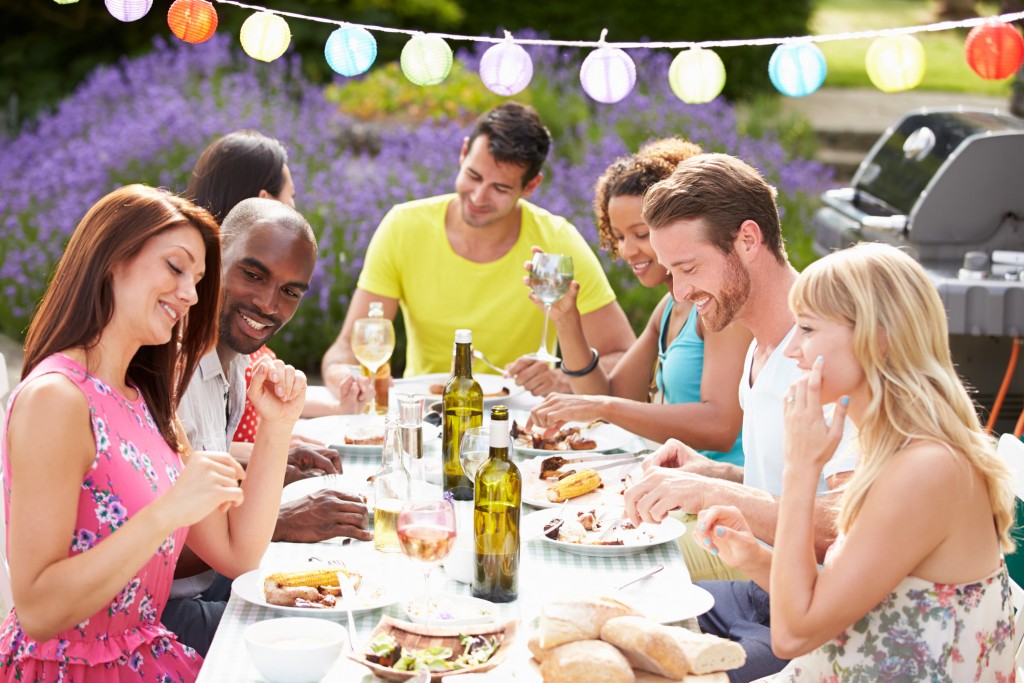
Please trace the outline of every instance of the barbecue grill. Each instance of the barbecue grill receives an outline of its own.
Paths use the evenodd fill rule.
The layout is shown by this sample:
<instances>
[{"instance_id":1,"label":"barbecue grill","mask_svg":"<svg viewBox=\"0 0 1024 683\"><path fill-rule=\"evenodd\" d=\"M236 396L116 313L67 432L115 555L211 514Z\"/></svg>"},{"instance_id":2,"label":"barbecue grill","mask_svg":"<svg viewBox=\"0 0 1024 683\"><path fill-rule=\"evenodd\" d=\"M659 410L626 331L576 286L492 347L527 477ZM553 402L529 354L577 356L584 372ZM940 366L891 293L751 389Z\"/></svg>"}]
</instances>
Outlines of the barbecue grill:
<instances>
[{"instance_id":1,"label":"barbecue grill","mask_svg":"<svg viewBox=\"0 0 1024 683\"><path fill-rule=\"evenodd\" d=\"M961 109L922 110L907 114L882 135L859 166L850 187L827 191L822 197L823 205L812 218L815 251L821 255L860 241L880 241L906 248L923 266L938 289L949 318L951 348L961 376L974 388L979 404L991 408L1007 368L1014 337L1024 336L1024 120L999 112ZM1024 404L1024 382L1016 372L1002 409L998 431L1010 431Z\"/></svg>"}]
</instances>

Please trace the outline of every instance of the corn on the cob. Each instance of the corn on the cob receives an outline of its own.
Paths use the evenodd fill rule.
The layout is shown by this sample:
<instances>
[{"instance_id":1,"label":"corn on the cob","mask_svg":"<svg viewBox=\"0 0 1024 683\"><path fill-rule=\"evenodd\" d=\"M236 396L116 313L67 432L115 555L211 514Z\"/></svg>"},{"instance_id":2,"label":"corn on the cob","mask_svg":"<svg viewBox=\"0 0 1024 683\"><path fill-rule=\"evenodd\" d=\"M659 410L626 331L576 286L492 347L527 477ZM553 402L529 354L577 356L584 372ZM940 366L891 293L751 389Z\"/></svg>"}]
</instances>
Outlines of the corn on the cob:
<instances>
[{"instance_id":1,"label":"corn on the cob","mask_svg":"<svg viewBox=\"0 0 1024 683\"><path fill-rule=\"evenodd\" d=\"M552 502L559 502L586 494L597 489L603 484L599 473L590 469L585 469L574 473L556 482L547 489L547 498Z\"/></svg>"},{"instance_id":2,"label":"corn on the cob","mask_svg":"<svg viewBox=\"0 0 1024 683\"><path fill-rule=\"evenodd\" d=\"M277 572L265 577L265 587L294 587L299 586L318 587L322 586L329 587L339 587L338 571L343 572L352 579L354 586L358 587L361 577L360 575L342 568L318 568L309 570L286 572Z\"/></svg>"}]
</instances>

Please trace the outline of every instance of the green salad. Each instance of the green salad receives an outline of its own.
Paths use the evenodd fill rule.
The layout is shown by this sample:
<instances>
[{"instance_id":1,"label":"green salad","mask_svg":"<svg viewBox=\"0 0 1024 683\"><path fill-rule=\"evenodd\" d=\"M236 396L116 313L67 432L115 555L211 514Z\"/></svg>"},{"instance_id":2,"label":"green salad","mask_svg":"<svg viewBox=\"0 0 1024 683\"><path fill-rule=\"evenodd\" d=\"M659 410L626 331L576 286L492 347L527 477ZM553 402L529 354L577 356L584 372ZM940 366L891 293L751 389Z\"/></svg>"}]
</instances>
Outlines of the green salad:
<instances>
[{"instance_id":1,"label":"green salad","mask_svg":"<svg viewBox=\"0 0 1024 683\"><path fill-rule=\"evenodd\" d=\"M460 635L459 640L463 651L456 657L452 647L435 646L417 649L408 649L400 646L393 635L386 633L380 633L369 643L369 652L365 655L368 661L403 671L413 671L424 668L433 672L452 671L478 666L488 661L499 648L497 636L488 637L480 635Z\"/></svg>"}]
</instances>

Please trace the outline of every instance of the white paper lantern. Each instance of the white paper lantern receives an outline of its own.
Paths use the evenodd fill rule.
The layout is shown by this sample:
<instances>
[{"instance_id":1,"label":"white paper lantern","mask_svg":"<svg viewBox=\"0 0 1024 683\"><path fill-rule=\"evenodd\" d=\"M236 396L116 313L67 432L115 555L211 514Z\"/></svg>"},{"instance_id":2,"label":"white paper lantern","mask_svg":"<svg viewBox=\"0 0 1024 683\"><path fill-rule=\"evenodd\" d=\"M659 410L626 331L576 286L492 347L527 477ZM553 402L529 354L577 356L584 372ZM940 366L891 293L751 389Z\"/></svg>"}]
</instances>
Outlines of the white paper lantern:
<instances>
[{"instance_id":1,"label":"white paper lantern","mask_svg":"<svg viewBox=\"0 0 1024 683\"><path fill-rule=\"evenodd\" d=\"M506 33L506 41L491 46L482 56L479 69L480 77L487 88L499 95L509 96L519 93L529 85L533 74L532 59L525 49L511 40L510 34Z\"/></svg>"},{"instance_id":2,"label":"white paper lantern","mask_svg":"<svg viewBox=\"0 0 1024 683\"><path fill-rule=\"evenodd\" d=\"M105 0L105 5L113 17L123 22L131 22L142 18L148 13L153 4L152 0Z\"/></svg>"},{"instance_id":3,"label":"white paper lantern","mask_svg":"<svg viewBox=\"0 0 1024 683\"><path fill-rule=\"evenodd\" d=\"M283 55L287 49L291 38L289 26L285 20L280 16L267 11L261 11L252 15L243 23L240 33L240 42L244 51L255 59L267 62L271 62Z\"/></svg>"},{"instance_id":4,"label":"white paper lantern","mask_svg":"<svg viewBox=\"0 0 1024 683\"><path fill-rule=\"evenodd\" d=\"M619 102L630 93L636 83L636 70L632 59L621 49L603 45L590 53L586 58L581 68L580 75L581 84L585 92L594 100L609 104Z\"/></svg>"}]
</instances>

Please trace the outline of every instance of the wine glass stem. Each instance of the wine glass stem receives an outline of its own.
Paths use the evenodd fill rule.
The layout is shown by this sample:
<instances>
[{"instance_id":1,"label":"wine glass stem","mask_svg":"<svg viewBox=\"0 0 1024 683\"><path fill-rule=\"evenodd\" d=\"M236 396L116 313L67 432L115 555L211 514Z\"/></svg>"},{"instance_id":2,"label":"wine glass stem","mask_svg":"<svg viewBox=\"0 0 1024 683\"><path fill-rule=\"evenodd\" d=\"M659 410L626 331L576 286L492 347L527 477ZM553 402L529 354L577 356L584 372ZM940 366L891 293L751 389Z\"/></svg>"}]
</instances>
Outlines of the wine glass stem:
<instances>
[{"instance_id":1,"label":"wine glass stem","mask_svg":"<svg viewBox=\"0 0 1024 683\"><path fill-rule=\"evenodd\" d=\"M545 356L550 355L546 345L549 317L551 306L551 304L545 304L544 313L545 313L544 318L542 336L538 353Z\"/></svg>"},{"instance_id":2,"label":"wine glass stem","mask_svg":"<svg viewBox=\"0 0 1024 683\"><path fill-rule=\"evenodd\" d=\"M425 587L425 624L428 628L431 623L431 608L432 608L430 600L430 574L432 567L428 565L423 571L424 575Z\"/></svg>"}]
</instances>

